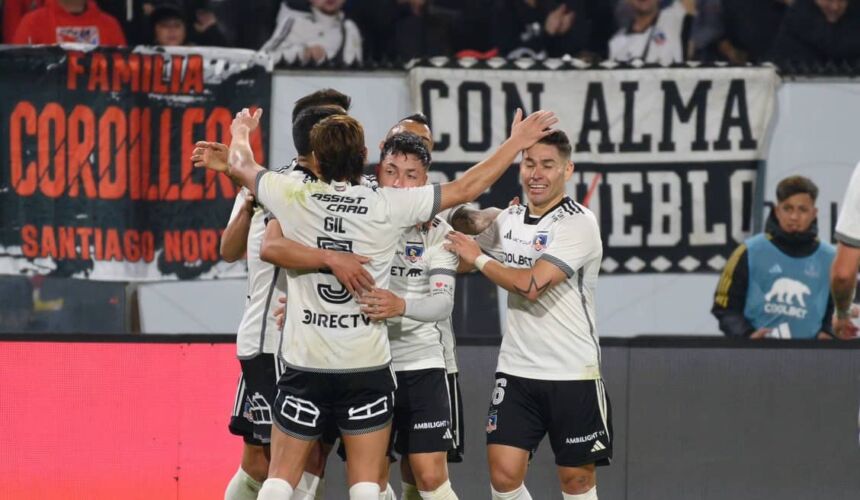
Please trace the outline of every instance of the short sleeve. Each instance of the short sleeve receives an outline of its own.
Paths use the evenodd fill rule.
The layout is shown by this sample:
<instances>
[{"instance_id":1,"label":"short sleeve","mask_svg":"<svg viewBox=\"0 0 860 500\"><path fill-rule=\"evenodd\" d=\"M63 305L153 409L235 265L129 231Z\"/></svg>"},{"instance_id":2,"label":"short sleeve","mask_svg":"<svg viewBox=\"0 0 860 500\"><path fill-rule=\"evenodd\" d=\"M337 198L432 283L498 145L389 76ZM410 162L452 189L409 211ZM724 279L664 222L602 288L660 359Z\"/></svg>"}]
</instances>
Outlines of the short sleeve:
<instances>
[{"instance_id":1,"label":"short sleeve","mask_svg":"<svg viewBox=\"0 0 860 500\"><path fill-rule=\"evenodd\" d=\"M546 249L538 260L544 260L554 265L564 272L569 279L588 261L600 257L602 250L602 244L598 225L593 217L588 214L581 214L569 219L551 234Z\"/></svg>"},{"instance_id":2,"label":"short sleeve","mask_svg":"<svg viewBox=\"0 0 860 500\"><path fill-rule=\"evenodd\" d=\"M441 202L441 186L436 184L413 188L382 188L378 191L387 201L389 219L395 226L404 228L430 221L439 210Z\"/></svg>"},{"instance_id":3,"label":"short sleeve","mask_svg":"<svg viewBox=\"0 0 860 500\"><path fill-rule=\"evenodd\" d=\"M286 216L290 203L301 198L297 195L299 191L303 189L304 184L301 179L297 176L286 174L279 174L268 171L261 171L257 176L255 184L255 189L257 202L272 213L274 217L280 220L286 220Z\"/></svg>"},{"instance_id":4,"label":"short sleeve","mask_svg":"<svg viewBox=\"0 0 860 500\"><path fill-rule=\"evenodd\" d=\"M847 190L844 197L835 230L835 239L840 242L849 246L856 247L860 247L860 163L855 168L850 180Z\"/></svg>"},{"instance_id":5,"label":"short sleeve","mask_svg":"<svg viewBox=\"0 0 860 500\"><path fill-rule=\"evenodd\" d=\"M483 252L500 261L504 260L502 244L499 235L499 226L504 211L500 216L482 232L474 238L481 248Z\"/></svg>"}]
</instances>

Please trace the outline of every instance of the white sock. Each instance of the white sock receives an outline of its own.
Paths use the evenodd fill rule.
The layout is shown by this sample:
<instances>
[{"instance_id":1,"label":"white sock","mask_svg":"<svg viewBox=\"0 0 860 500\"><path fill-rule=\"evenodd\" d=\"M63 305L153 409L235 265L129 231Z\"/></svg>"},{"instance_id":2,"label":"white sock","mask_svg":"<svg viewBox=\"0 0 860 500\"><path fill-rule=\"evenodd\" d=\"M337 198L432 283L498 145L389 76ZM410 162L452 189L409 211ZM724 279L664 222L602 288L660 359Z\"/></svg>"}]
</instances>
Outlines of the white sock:
<instances>
[{"instance_id":1,"label":"white sock","mask_svg":"<svg viewBox=\"0 0 860 500\"><path fill-rule=\"evenodd\" d=\"M415 485L405 482L401 482L402 487L401 500L421 500L420 494Z\"/></svg>"},{"instance_id":2,"label":"white sock","mask_svg":"<svg viewBox=\"0 0 860 500\"><path fill-rule=\"evenodd\" d=\"M234 475L228 484L224 496L225 500L256 500L262 484L251 477L240 467Z\"/></svg>"},{"instance_id":3,"label":"white sock","mask_svg":"<svg viewBox=\"0 0 860 500\"><path fill-rule=\"evenodd\" d=\"M418 491L422 500L459 500L456 494L453 490L449 480L444 483L435 490L430 492L424 491Z\"/></svg>"},{"instance_id":4,"label":"white sock","mask_svg":"<svg viewBox=\"0 0 860 500\"><path fill-rule=\"evenodd\" d=\"M322 484L323 480L317 476L307 472L303 472L299 482L295 489L292 500L314 500L318 498L322 498Z\"/></svg>"},{"instance_id":5,"label":"white sock","mask_svg":"<svg viewBox=\"0 0 860 500\"><path fill-rule=\"evenodd\" d=\"M386 484L386 489L380 492L379 497L380 500L397 500L393 489L390 484Z\"/></svg>"},{"instance_id":6,"label":"white sock","mask_svg":"<svg viewBox=\"0 0 860 500\"><path fill-rule=\"evenodd\" d=\"M292 500L293 489L289 483L285 480L277 478L268 478L263 484L257 496L257 500Z\"/></svg>"},{"instance_id":7,"label":"white sock","mask_svg":"<svg viewBox=\"0 0 860 500\"><path fill-rule=\"evenodd\" d=\"M563 500L598 500L596 485L591 488L591 489L584 493L580 494L568 494L563 492Z\"/></svg>"},{"instance_id":8,"label":"white sock","mask_svg":"<svg viewBox=\"0 0 860 500\"><path fill-rule=\"evenodd\" d=\"M378 484L370 482L359 482L350 487L349 492L349 500L379 500L380 488Z\"/></svg>"},{"instance_id":9,"label":"white sock","mask_svg":"<svg viewBox=\"0 0 860 500\"><path fill-rule=\"evenodd\" d=\"M533 500L531 496L523 483L520 487L512 491L503 493L496 491L491 485L492 495L492 500Z\"/></svg>"}]
</instances>

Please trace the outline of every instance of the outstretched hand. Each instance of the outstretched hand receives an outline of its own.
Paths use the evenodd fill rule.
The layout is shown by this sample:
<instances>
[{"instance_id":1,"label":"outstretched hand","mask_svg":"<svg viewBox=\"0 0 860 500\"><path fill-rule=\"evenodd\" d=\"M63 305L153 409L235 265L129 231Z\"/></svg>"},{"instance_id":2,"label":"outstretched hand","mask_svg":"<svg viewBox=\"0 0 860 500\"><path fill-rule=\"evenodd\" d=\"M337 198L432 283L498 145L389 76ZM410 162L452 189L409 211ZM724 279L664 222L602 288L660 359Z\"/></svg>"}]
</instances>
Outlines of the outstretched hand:
<instances>
[{"instance_id":1,"label":"outstretched hand","mask_svg":"<svg viewBox=\"0 0 860 500\"><path fill-rule=\"evenodd\" d=\"M195 149L192 151L191 160L194 167L203 167L220 172L226 172L228 169L228 148L225 144L214 142L198 141L195 145Z\"/></svg>"},{"instance_id":2,"label":"outstretched hand","mask_svg":"<svg viewBox=\"0 0 860 500\"><path fill-rule=\"evenodd\" d=\"M252 114L248 108L244 108L236 114L231 124L231 133L235 135L252 132L257 128L263 111L262 108L257 108Z\"/></svg>"}]
</instances>

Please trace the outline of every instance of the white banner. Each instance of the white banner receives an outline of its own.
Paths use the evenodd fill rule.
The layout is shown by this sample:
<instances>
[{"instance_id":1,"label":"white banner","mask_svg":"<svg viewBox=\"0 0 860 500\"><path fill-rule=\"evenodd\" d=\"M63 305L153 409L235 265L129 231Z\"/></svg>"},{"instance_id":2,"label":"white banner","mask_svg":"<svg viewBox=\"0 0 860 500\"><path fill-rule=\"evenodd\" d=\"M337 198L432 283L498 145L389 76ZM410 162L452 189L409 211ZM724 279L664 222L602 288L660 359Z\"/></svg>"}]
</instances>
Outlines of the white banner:
<instances>
[{"instance_id":1,"label":"white banner","mask_svg":"<svg viewBox=\"0 0 860 500\"><path fill-rule=\"evenodd\" d=\"M589 205L600 219L605 247L603 269L604 273L675 272L715 272L721 270L730 251L750 233L757 173L765 148L778 78L773 68L676 68L605 70L503 70L420 67L410 71L410 88L414 107L430 117L435 139L434 168L458 170L482 159L506 138L517 106L528 112L544 108L555 112L573 144L576 173L568 188L570 194ZM514 194L520 194L516 172L510 172L481 202L501 206Z\"/></svg>"}]
</instances>

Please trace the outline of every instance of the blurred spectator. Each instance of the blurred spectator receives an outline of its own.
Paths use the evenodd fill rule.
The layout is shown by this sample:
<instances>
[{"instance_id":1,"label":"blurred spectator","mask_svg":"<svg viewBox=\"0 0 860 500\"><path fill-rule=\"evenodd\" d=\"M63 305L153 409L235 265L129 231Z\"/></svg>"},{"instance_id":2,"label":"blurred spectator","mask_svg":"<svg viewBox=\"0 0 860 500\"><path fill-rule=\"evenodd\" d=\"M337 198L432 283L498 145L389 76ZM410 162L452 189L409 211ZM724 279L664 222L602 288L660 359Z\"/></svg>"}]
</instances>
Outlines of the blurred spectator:
<instances>
[{"instance_id":1,"label":"blurred spectator","mask_svg":"<svg viewBox=\"0 0 860 500\"><path fill-rule=\"evenodd\" d=\"M795 0L785 17L774 45L773 60L779 64L790 62L799 63L857 61L860 57L860 11L856 1L844 0Z\"/></svg>"},{"instance_id":2,"label":"blurred spectator","mask_svg":"<svg viewBox=\"0 0 860 500\"><path fill-rule=\"evenodd\" d=\"M120 24L124 32L127 43L131 46L145 44L150 42L149 23L147 16L152 10L152 0L97 0L98 5L103 11L116 19Z\"/></svg>"},{"instance_id":3,"label":"blurred spectator","mask_svg":"<svg viewBox=\"0 0 860 500\"><path fill-rule=\"evenodd\" d=\"M722 40L718 43L718 53L728 61L735 64L743 64L749 62L762 62L768 59L784 16L792 0L722 0L723 4L722 15L724 31Z\"/></svg>"},{"instance_id":4,"label":"blurred spectator","mask_svg":"<svg viewBox=\"0 0 860 500\"><path fill-rule=\"evenodd\" d=\"M541 59L548 57L560 57L567 54L578 55L589 47L590 27L584 6L584 0L497 0L492 10L491 37L501 56L512 58L529 57Z\"/></svg>"},{"instance_id":5,"label":"blurred spectator","mask_svg":"<svg viewBox=\"0 0 860 500\"><path fill-rule=\"evenodd\" d=\"M36 44L79 43L95 45L120 46L126 45L125 37L117 20L99 9L94 0L46 0L45 5L25 15L22 19L13 38L14 44Z\"/></svg>"},{"instance_id":6,"label":"blurred spectator","mask_svg":"<svg viewBox=\"0 0 860 500\"><path fill-rule=\"evenodd\" d=\"M234 47L256 50L260 49L271 36L276 24L276 17L280 3L274 0L213 0L209 3L218 20L218 25L224 35Z\"/></svg>"},{"instance_id":7,"label":"blurred spectator","mask_svg":"<svg viewBox=\"0 0 860 500\"><path fill-rule=\"evenodd\" d=\"M432 0L397 0L398 15L394 25L394 56L401 60L408 60L416 57L449 55L454 53L456 24L459 14L458 10L440 6Z\"/></svg>"},{"instance_id":8,"label":"blurred spectator","mask_svg":"<svg viewBox=\"0 0 860 500\"><path fill-rule=\"evenodd\" d=\"M12 42L16 29L24 15L43 6L46 0L2 0L3 7L2 14L2 42L8 44Z\"/></svg>"},{"instance_id":9,"label":"blurred spectator","mask_svg":"<svg viewBox=\"0 0 860 500\"><path fill-rule=\"evenodd\" d=\"M684 55L686 60L714 60L718 55L716 44L722 37L723 30L722 19L722 0L695 0L685 5L694 18L690 27L689 40L684 49ZM619 26L628 26L634 17L634 11L630 2L620 1L616 8L616 16L618 20ZM659 0L660 10L669 7L678 0Z\"/></svg>"},{"instance_id":10,"label":"blurred spectator","mask_svg":"<svg viewBox=\"0 0 860 500\"><path fill-rule=\"evenodd\" d=\"M832 316L834 307L830 292L829 275L835 252L833 246L818 239L816 200L819 188L810 180L800 176L793 176L782 180L776 190L777 203L766 222L765 232L749 239L735 250L724 269L716 291L712 313L718 319L720 329L729 337L815 339L827 339L833 336Z\"/></svg>"},{"instance_id":11,"label":"blurred spectator","mask_svg":"<svg viewBox=\"0 0 860 500\"><path fill-rule=\"evenodd\" d=\"M227 46L227 41L218 28L214 14L210 11L204 13L202 19L198 14L193 30L189 30L188 18L179 6L171 2L165 2L160 4L156 4L149 18L152 29L152 41L153 45L170 46L197 45L206 46Z\"/></svg>"},{"instance_id":12,"label":"blurred spectator","mask_svg":"<svg viewBox=\"0 0 860 500\"><path fill-rule=\"evenodd\" d=\"M309 12L300 11L283 4L278 14L277 26L271 38L267 41L262 50L271 52L289 62L295 61L320 63L327 60L334 60L350 63L362 60L362 42L360 33L354 22L346 18L342 10L345 0L310 0L311 8Z\"/></svg>"},{"instance_id":13,"label":"blurred spectator","mask_svg":"<svg viewBox=\"0 0 860 500\"><path fill-rule=\"evenodd\" d=\"M651 63L670 64L684 61L691 47L690 40L693 23L697 14L696 0L679 0L660 10L659 0L626 0L633 13L633 19L611 39L609 45L609 54L611 59L624 62L639 59Z\"/></svg>"}]
</instances>

